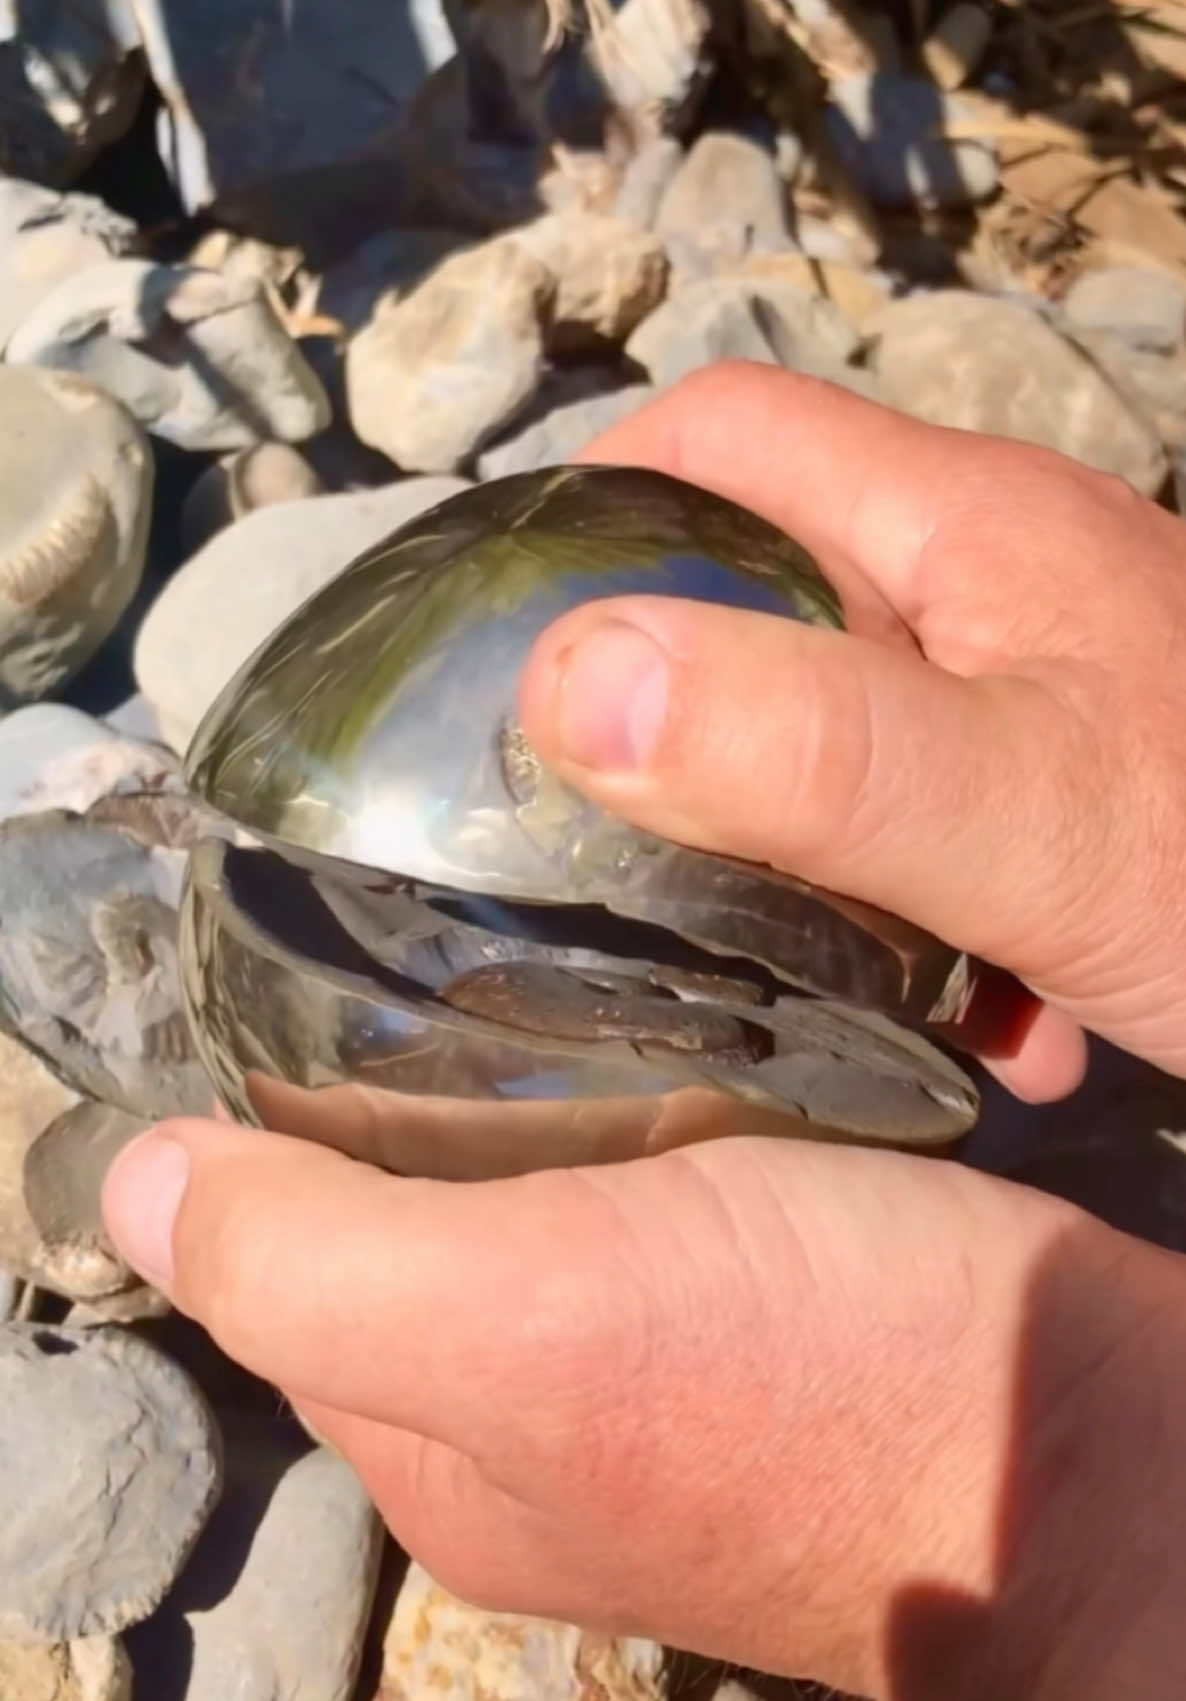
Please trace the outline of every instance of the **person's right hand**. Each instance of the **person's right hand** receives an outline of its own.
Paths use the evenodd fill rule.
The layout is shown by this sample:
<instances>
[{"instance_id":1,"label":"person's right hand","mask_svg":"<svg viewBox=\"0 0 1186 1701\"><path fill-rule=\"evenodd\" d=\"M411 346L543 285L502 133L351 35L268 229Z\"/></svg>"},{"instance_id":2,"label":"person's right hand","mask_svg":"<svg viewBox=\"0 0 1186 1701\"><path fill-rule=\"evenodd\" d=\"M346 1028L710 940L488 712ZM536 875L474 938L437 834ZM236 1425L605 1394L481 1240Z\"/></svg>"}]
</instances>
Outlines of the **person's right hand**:
<instances>
[{"instance_id":1,"label":"person's right hand","mask_svg":"<svg viewBox=\"0 0 1186 1701\"><path fill-rule=\"evenodd\" d=\"M1023 1097L1054 1098L1076 1084L1084 1059L1080 1024L1171 1071L1186 1072L1186 527L1121 483L1038 448L917 424L824 384L764 367L725 365L698 374L595 442L587 459L657 467L756 509L814 552L843 595L855 637L743 612L658 597L581 606L549 629L535 650L520 700L525 730L545 761L616 813L680 841L760 860L902 915L1017 975L1049 1003L1015 1057L997 1060L996 1072Z\"/></svg>"}]
</instances>

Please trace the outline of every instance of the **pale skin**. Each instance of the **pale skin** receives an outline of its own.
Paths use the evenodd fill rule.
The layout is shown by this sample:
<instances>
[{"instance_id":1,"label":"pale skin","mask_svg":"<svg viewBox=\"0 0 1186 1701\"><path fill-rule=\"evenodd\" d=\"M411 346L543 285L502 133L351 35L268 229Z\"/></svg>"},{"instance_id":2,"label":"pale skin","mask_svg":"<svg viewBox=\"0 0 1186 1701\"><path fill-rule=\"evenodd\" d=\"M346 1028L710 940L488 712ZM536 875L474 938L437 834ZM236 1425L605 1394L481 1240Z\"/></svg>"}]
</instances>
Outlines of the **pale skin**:
<instances>
[{"instance_id":1,"label":"pale skin","mask_svg":"<svg viewBox=\"0 0 1186 1701\"><path fill-rule=\"evenodd\" d=\"M241 1361L280 1387L360 1472L395 1535L449 1588L479 1603L663 1639L726 1661L821 1679L882 1701L1158 1701L1186 1694L1186 1265L1048 1197L936 1160L738 1137L616 1166L461 1186L397 1179L308 1142L188 1120L146 1134L120 1158L106 1185L105 1217L123 1253ZM591 447L588 459L657 466L747 504L811 547L844 594L852 635L655 598L575 610L541 639L521 685L523 723L544 759L618 813L687 842L763 860L896 911L1017 974L1043 1001L997 1073L1021 1098L1056 1099L1081 1078L1085 1028L1174 1073L1186 1073L1186 527L1114 481L1037 450L913 424L827 386L769 369L730 365L698 374Z\"/></svg>"}]
</instances>

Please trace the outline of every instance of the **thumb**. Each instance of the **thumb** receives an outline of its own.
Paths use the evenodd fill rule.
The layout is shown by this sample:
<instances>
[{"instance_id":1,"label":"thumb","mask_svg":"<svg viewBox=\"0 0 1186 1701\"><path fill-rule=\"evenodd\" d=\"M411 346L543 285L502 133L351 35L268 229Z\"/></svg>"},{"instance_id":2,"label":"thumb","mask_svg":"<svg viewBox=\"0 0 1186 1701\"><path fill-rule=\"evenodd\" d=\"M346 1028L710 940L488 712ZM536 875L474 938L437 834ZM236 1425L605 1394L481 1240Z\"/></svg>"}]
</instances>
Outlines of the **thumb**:
<instances>
[{"instance_id":1,"label":"thumb","mask_svg":"<svg viewBox=\"0 0 1186 1701\"><path fill-rule=\"evenodd\" d=\"M1053 696L1030 679L949 674L911 651L771 617L667 598L633 598L578 607L545 632L531 656L520 690L524 729L544 761L614 813L678 842L762 862L904 916L954 944L1040 981L1049 966L1032 948L1066 906L1076 871L1056 832L1064 813L1060 791L1078 766L1071 755L1076 725Z\"/></svg>"}]
</instances>

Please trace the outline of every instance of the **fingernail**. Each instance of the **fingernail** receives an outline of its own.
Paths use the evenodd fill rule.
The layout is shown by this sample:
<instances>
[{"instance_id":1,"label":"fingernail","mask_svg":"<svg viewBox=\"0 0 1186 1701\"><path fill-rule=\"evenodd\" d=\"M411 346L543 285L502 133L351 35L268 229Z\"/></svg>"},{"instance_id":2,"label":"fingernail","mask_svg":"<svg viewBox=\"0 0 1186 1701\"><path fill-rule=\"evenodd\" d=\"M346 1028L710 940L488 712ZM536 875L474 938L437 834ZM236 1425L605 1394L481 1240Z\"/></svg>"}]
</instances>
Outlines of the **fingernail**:
<instances>
[{"instance_id":1,"label":"fingernail","mask_svg":"<svg viewBox=\"0 0 1186 1701\"><path fill-rule=\"evenodd\" d=\"M108 1174L103 1188L102 1209L108 1232L123 1258L147 1281L167 1292L173 1279L173 1226L190 1177L190 1156L183 1145L152 1130L136 1138L118 1155Z\"/></svg>"},{"instance_id":2,"label":"fingernail","mask_svg":"<svg viewBox=\"0 0 1186 1701\"><path fill-rule=\"evenodd\" d=\"M593 770L632 770L645 766L654 749L666 712L668 693L668 660L660 646L639 628L619 621L608 621L592 629L571 648L562 662L559 711L560 734L566 756L574 763Z\"/></svg>"}]
</instances>

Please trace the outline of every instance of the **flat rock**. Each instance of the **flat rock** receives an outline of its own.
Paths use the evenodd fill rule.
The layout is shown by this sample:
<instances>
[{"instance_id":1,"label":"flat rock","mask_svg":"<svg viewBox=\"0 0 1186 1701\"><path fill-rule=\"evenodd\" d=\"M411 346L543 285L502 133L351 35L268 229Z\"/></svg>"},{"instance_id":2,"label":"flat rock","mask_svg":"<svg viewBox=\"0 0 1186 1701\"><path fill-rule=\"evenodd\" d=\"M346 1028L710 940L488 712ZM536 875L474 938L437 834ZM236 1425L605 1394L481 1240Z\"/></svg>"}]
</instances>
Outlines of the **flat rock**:
<instances>
[{"instance_id":1,"label":"flat rock","mask_svg":"<svg viewBox=\"0 0 1186 1701\"><path fill-rule=\"evenodd\" d=\"M185 863L185 851L148 844L112 825L53 811L0 823L0 1002L12 1033L50 1060L57 1074L81 1092L147 1118L209 1111L211 1091L195 1053L181 1005L177 963L176 914Z\"/></svg>"},{"instance_id":2,"label":"flat rock","mask_svg":"<svg viewBox=\"0 0 1186 1701\"><path fill-rule=\"evenodd\" d=\"M456 470L517 413L532 396L542 372L545 327L557 287L550 271L515 241L498 239L447 259L407 296L383 307L348 346L346 377L351 421L360 439L406 470L443 473Z\"/></svg>"},{"instance_id":3,"label":"flat rock","mask_svg":"<svg viewBox=\"0 0 1186 1701\"><path fill-rule=\"evenodd\" d=\"M291 1435L287 1429L239 1420L227 1431L227 1482L220 1503L182 1576L157 1616L132 1634L131 1643L138 1668L158 1673L162 1691L190 1701L352 1701L377 1581L382 1541L381 1524L357 1476L341 1458Z\"/></svg>"},{"instance_id":4,"label":"flat rock","mask_svg":"<svg viewBox=\"0 0 1186 1701\"><path fill-rule=\"evenodd\" d=\"M124 1330L81 1331L11 1323L0 1328L0 1405L5 1417L5 1442L0 1464L0 1637L63 1641L118 1632L154 1611L183 1566L217 1499L221 1484L220 1444L214 1421L192 1380L166 1357Z\"/></svg>"},{"instance_id":5,"label":"flat rock","mask_svg":"<svg viewBox=\"0 0 1186 1701\"><path fill-rule=\"evenodd\" d=\"M384 0L353 6L347 28L338 0L306 0L291 9L263 0L204 0L198 11L175 0L136 0L150 72L166 104L159 123L159 153L188 212L328 166L346 165L380 140L420 86L428 70L448 57L452 45L436 0L390 5Z\"/></svg>"},{"instance_id":6,"label":"flat rock","mask_svg":"<svg viewBox=\"0 0 1186 1701\"><path fill-rule=\"evenodd\" d=\"M1124 476L1142 493L1155 494L1166 477L1167 461L1153 428L1135 413L1096 366L1038 315L1022 306L961 291L941 291L892 303L866 327L877 337L875 364L888 401L906 412L933 423L1000 435L1053 448L1095 467Z\"/></svg>"},{"instance_id":7,"label":"flat rock","mask_svg":"<svg viewBox=\"0 0 1186 1701\"><path fill-rule=\"evenodd\" d=\"M1138 349L1164 353L1180 349L1186 340L1186 288L1168 273L1151 268L1117 266L1088 271L1075 280L1062 302L1063 309L1071 329L1106 333Z\"/></svg>"},{"instance_id":8,"label":"flat rock","mask_svg":"<svg viewBox=\"0 0 1186 1701\"><path fill-rule=\"evenodd\" d=\"M478 473L485 480L568 462L604 430L643 408L656 394L647 384L632 384L585 396L557 405L520 430L494 444L478 458Z\"/></svg>"},{"instance_id":9,"label":"flat rock","mask_svg":"<svg viewBox=\"0 0 1186 1701\"><path fill-rule=\"evenodd\" d=\"M79 671L111 633L133 597L143 572L150 520L153 468L147 444L132 416L96 386L74 376L0 365L0 703L0 709L51 694Z\"/></svg>"},{"instance_id":10,"label":"flat rock","mask_svg":"<svg viewBox=\"0 0 1186 1701\"><path fill-rule=\"evenodd\" d=\"M621 219L593 214L551 214L516 231L514 239L547 267L557 285L548 344L558 351L578 349L597 340L622 343L638 323L658 306L665 294L669 270L668 256L659 238Z\"/></svg>"},{"instance_id":11,"label":"flat rock","mask_svg":"<svg viewBox=\"0 0 1186 1701\"><path fill-rule=\"evenodd\" d=\"M656 1643L641 1639L614 1639L551 1621L491 1613L467 1606L434 1583L421 1567L413 1563L402 1586L385 1640L383 1675L376 1701L421 1701L430 1693L436 1701L560 1701L662 1701L666 1694L663 1649Z\"/></svg>"},{"instance_id":12,"label":"flat rock","mask_svg":"<svg viewBox=\"0 0 1186 1701\"><path fill-rule=\"evenodd\" d=\"M102 1184L115 1157L151 1124L108 1105L85 1101L58 1115L26 1151L23 1169L23 1189L26 1206L40 1240L34 1259L38 1274L60 1293L90 1303L142 1285L117 1253L105 1230L100 1204Z\"/></svg>"},{"instance_id":13,"label":"flat rock","mask_svg":"<svg viewBox=\"0 0 1186 1701\"><path fill-rule=\"evenodd\" d=\"M67 705L45 703L27 706L0 719L0 819L58 808L82 814L101 799L116 794L160 790L171 784L180 788L179 766L172 754L161 746L121 735L109 725Z\"/></svg>"},{"instance_id":14,"label":"flat rock","mask_svg":"<svg viewBox=\"0 0 1186 1701\"><path fill-rule=\"evenodd\" d=\"M231 450L272 439L298 442L328 425L331 411L322 385L279 320L262 287L253 278L125 258L93 267L61 283L15 328L8 345L8 360L71 371L90 379L119 399L147 430L187 450Z\"/></svg>"},{"instance_id":15,"label":"flat rock","mask_svg":"<svg viewBox=\"0 0 1186 1701\"><path fill-rule=\"evenodd\" d=\"M0 350L4 347L13 329L60 282L89 267L128 253L137 238L136 226L91 195L65 194L13 177L0 178Z\"/></svg>"},{"instance_id":16,"label":"flat rock","mask_svg":"<svg viewBox=\"0 0 1186 1701\"><path fill-rule=\"evenodd\" d=\"M654 227L678 259L693 253L705 267L739 259L752 250L774 252L792 247L786 214L786 191L772 153L750 138L726 130L702 133L668 183L656 214Z\"/></svg>"},{"instance_id":17,"label":"flat rock","mask_svg":"<svg viewBox=\"0 0 1186 1701\"><path fill-rule=\"evenodd\" d=\"M0 1032L0 1268L16 1278L34 1279L41 1238L25 1203L23 1180L24 1164L28 1150L45 1129L51 1126L57 1117L80 1102L80 1095L62 1082L35 1053L9 1035Z\"/></svg>"},{"instance_id":18,"label":"flat rock","mask_svg":"<svg viewBox=\"0 0 1186 1701\"><path fill-rule=\"evenodd\" d=\"M878 71L846 77L831 82L826 116L829 134L840 155L875 202L892 208L914 205L961 206L976 203L993 193L999 180L993 148L979 141L950 141L935 133L946 120L969 116L959 96L946 96L928 79Z\"/></svg>"},{"instance_id":19,"label":"flat rock","mask_svg":"<svg viewBox=\"0 0 1186 1701\"><path fill-rule=\"evenodd\" d=\"M404 523L468 486L456 478L425 478L397 482L375 490L328 496L261 509L220 533L174 575L150 609L138 636L134 657L137 682L159 718L162 732L174 749L183 753L203 713L236 670L291 612L360 554Z\"/></svg>"},{"instance_id":20,"label":"flat rock","mask_svg":"<svg viewBox=\"0 0 1186 1701\"><path fill-rule=\"evenodd\" d=\"M6 1701L132 1701L133 1674L131 1664L119 1639L110 1637L88 1637L65 1643L0 1642L0 1693Z\"/></svg>"},{"instance_id":21,"label":"flat rock","mask_svg":"<svg viewBox=\"0 0 1186 1701\"><path fill-rule=\"evenodd\" d=\"M136 50L139 40L129 0L80 0L69 6L23 1L0 8L0 153L6 170L15 176L58 187L69 184L103 148L120 137L133 122L144 87L144 69Z\"/></svg>"}]
</instances>

